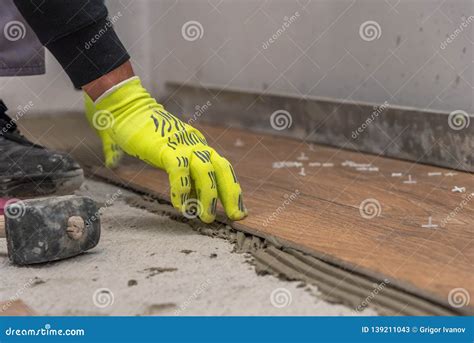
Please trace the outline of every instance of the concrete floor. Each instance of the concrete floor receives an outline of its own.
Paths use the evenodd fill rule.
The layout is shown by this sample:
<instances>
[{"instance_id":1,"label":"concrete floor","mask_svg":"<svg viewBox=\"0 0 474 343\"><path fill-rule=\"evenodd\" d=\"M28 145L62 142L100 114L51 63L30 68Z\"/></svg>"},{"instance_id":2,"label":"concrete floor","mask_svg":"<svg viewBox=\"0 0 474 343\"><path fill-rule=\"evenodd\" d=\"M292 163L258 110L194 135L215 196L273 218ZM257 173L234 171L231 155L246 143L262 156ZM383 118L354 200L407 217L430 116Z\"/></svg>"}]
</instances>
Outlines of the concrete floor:
<instances>
[{"instance_id":1,"label":"concrete floor","mask_svg":"<svg viewBox=\"0 0 474 343\"><path fill-rule=\"evenodd\" d=\"M0 240L0 302L13 298L20 298L39 314L46 315L377 315L371 308L359 313L347 307L328 303L319 298L316 287L299 287L300 283L283 281L271 275L258 276L250 262L250 255L234 253L232 244L225 240L202 235L194 231L186 224L127 205L123 199L129 195L127 191L104 183L87 180L77 194L90 196L100 203L109 202L102 212L102 236L98 247L86 254L67 260L34 267L16 267L10 264L6 255L6 245L4 240Z\"/></svg>"}]
</instances>

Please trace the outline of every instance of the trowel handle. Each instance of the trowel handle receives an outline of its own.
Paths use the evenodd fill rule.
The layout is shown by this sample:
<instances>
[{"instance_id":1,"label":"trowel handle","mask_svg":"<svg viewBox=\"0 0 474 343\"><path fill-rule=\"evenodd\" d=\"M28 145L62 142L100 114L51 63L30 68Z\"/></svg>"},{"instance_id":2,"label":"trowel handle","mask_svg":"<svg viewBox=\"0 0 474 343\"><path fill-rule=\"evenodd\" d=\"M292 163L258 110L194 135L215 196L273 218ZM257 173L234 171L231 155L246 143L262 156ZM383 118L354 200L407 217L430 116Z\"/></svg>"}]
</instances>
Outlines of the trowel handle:
<instances>
[{"instance_id":1,"label":"trowel handle","mask_svg":"<svg viewBox=\"0 0 474 343\"><path fill-rule=\"evenodd\" d=\"M5 233L5 217L2 215L0 215L0 238L5 238L6 234Z\"/></svg>"}]
</instances>

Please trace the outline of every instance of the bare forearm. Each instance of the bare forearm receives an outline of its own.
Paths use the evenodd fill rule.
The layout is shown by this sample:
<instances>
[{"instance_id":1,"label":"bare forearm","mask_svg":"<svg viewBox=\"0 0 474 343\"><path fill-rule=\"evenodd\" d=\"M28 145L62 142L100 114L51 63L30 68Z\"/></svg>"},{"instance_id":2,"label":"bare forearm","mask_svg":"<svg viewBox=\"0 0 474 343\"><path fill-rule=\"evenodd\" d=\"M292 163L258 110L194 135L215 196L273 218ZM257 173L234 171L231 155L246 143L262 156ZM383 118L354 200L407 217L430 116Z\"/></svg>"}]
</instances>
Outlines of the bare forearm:
<instances>
[{"instance_id":1,"label":"bare forearm","mask_svg":"<svg viewBox=\"0 0 474 343\"><path fill-rule=\"evenodd\" d=\"M94 101L101 95L111 88L115 85L132 77L135 75L130 61L128 61L123 64L117 68L104 75L97 79L83 86L82 89L88 94L90 98Z\"/></svg>"}]
</instances>

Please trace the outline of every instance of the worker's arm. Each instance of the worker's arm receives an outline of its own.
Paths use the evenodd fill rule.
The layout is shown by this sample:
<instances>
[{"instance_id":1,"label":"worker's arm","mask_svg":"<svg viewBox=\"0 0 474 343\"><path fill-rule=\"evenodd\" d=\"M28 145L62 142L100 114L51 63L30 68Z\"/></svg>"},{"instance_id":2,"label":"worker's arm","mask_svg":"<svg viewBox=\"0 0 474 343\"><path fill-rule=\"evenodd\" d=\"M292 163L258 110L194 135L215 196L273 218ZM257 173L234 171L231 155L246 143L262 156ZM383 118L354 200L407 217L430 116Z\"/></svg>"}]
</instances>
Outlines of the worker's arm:
<instances>
[{"instance_id":1,"label":"worker's arm","mask_svg":"<svg viewBox=\"0 0 474 343\"><path fill-rule=\"evenodd\" d=\"M80 0L70 1L56 0L26 1L14 0L17 6L44 45L51 51L61 64L75 85L82 88L87 93L86 100L89 104L91 119L96 129L101 130L101 137L109 137L112 144L116 144L127 153L168 172L170 184L170 196L173 206L182 212L197 199L198 216L205 222L212 222L215 218L217 201L220 199L229 218L236 221L243 218L248 214L243 204L241 188L231 164L208 145L203 135L197 130L166 111L142 86L139 79L134 75L127 52L118 39L110 23L106 18L108 12L100 0ZM100 31L102 35L91 44L92 40Z\"/></svg>"},{"instance_id":2,"label":"worker's arm","mask_svg":"<svg viewBox=\"0 0 474 343\"><path fill-rule=\"evenodd\" d=\"M76 0L72 1L56 0L13 0L22 15L31 27L43 45L54 55L77 88L97 79L118 67L129 60L129 55L117 36L109 19L107 9L102 0Z\"/></svg>"}]
</instances>

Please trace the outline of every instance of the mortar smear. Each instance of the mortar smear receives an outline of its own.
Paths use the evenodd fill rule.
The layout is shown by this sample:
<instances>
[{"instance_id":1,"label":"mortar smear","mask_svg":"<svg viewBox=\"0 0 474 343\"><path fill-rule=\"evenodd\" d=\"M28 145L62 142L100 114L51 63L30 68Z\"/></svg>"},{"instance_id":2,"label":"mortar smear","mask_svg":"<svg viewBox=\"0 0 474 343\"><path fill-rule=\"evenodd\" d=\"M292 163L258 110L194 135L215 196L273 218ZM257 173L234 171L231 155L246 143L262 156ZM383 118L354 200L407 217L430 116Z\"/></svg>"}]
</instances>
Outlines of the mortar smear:
<instances>
[{"instance_id":1,"label":"mortar smear","mask_svg":"<svg viewBox=\"0 0 474 343\"><path fill-rule=\"evenodd\" d=\"M327 301L347 305L359 313L368 307L375 309L381 314L388 315L459 315L454 310L429 301L395 287L387 280L380 281L344 269L291 248L286 248L273 239L268 240L236 230L230 226L217 221L211 224L204 224L197 219L191 219L186 218L170 207L168 203L149 196L137 196L127 198L127 203L132 206L144 209L150 212L168 216L174 220L187 223L196 231L204 235L227 240L234 244L234 252L250 254L251 258L248 262L255 266L258 275L272 274L286 280L297 281L303 281L302 285L309 284L317 287L322 298Z\"/></svg>"}]
</instances>

